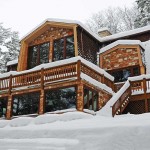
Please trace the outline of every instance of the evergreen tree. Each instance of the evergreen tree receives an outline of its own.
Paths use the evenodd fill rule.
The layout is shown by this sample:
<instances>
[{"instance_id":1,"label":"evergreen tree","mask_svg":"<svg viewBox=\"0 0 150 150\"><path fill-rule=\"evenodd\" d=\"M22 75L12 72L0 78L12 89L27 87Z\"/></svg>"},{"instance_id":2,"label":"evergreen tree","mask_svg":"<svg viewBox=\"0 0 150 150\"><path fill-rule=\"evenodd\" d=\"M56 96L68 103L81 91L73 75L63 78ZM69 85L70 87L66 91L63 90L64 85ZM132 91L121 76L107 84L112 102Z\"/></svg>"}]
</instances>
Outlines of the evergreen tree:
<instances>
[{"instance_id":1,"label":"evergreen tree","mask_svg":"<svg viewBox=\"0 0 150 150\"><path fill-rule=\"evenodd\" d=\"M138 7L139 13L137 17L137 19L136 17L134 24L136 29L137 28L142 27L150 24L150 0L136 0L137 5Z\"/></svg>"},{"instance_id":2,"label":"evergreen tree","mask_svg":"<svg viewBox=\"0 0 150 150\"><path fill-rule=\"evenodd\" d=\"M19 39L18 34L17 32L13 32L9 29L4 28L1 23L0 25L0 73L2 73L6 71L6 66L7 62L12 60L17 59L17 58L19 54Z\"/></svg>"}]
</instances>

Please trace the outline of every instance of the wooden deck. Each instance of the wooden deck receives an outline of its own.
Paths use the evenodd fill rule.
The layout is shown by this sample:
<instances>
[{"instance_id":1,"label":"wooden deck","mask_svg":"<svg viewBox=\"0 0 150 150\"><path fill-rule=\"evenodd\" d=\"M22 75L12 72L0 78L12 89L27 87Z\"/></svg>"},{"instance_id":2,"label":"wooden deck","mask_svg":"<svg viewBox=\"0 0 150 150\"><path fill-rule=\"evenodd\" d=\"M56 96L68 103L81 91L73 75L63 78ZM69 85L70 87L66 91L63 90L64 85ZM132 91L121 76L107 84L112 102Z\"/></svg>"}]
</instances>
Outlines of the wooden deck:
<instances>
[{"instance_id":1,"label":"wooden deck","mask_svg":"<svg viewBox=\"0 0 150 150\"><path fill-rule=\"evenodd\" d=\"M113 85L114 86L112 81L103 75L93 69L80 61L79 59L77 62L67 64L49 68L44 69L44 68L34 71L27 71L26 73L22 73L15 75L11 75L7 77L1 78L0 79L0 97L4 97L9 95L12 94L17 91L21 91L26 90L26 89L31 90L39 88L41 89L42 88L49 84L60 83L63 81L76 80L82 79L81 78L81 72L100 82L105 84L109 87L113 89Z\"/></svg>"}]
</instances>

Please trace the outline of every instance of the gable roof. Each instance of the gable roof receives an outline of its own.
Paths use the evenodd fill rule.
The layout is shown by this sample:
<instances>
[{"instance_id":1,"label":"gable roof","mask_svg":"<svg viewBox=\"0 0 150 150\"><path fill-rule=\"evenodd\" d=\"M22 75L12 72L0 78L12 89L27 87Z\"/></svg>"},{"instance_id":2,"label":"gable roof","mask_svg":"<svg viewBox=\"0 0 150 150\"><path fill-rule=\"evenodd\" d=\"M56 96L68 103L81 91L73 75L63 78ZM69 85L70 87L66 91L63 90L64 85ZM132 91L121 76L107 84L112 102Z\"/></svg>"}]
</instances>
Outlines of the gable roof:
<instances>
[{"instance_id":1,"label":"gable roof","mask_svg":"<svg viewBox=\"0 0 150 150\"><path fill-rule=\"evenodd\" d=\"M28 37L33 32L39 28L43 25L47 23L47 22L58 23L72 24L80 26L82 28L92 36L98 41L102 43L105 42L119 39L125 37L131 36L133 35L137 35L145 32L150 31L150 25L135 29L123 32L122 32L108 36L104 37L100 37L100 36L94 33L79 21L75 20L58 19L56 19L58 18L49 18L45 20L38 25L29 32L24 36L20 39L20 42L24 39Z\"/></svg>"},{"instance_id":2,"label":"gable roof","mask_svg":"<svg viewBox=\"0 0 150 150\"><path fill-rule=\"evenodd\" d=\"M81 22L74 20L59 19L55 18L49 18L45 20L34 28L24 36L20 39L20 42L26 38L33 32L39 28L43 25L47 23L48 22L58 23L73 24L80 26L82 28L91 35L97 40L100 42L101 40L99 39L101 39L98 35L94 33L81 23Z\"/></svg>"},{"instance_id":3,"label":"gable roof","mask_svg":"<svg viewBox=\"0 0 150 150\"><path fill-rule=\"evenodd\" d=\"M140 45L144 50L145 48L141 41L139 40L118 40L100 49L100 52L97 54L100 54L105 52L118 45Z\"/></svg>"}]
</instances>

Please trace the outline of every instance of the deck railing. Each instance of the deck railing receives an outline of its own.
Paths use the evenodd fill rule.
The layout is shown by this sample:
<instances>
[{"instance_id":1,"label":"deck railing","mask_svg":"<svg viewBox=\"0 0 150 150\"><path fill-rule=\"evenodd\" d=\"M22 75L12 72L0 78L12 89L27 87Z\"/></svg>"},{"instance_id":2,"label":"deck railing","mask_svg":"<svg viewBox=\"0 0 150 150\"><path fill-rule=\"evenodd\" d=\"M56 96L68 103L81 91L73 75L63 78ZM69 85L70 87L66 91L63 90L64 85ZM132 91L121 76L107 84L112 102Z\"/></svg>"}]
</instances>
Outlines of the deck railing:
<instances>
[{"instance_id":1,"label":"deck railing","mask_svg":"<svg viewBox=\"0 0 150 150\"><path fill-rule=\"evenodd\" d=\"M129 86L124 85L120 90L121 91L117 91L121 93L119 97L117 97L116 101L112 107L112 116L115 116L116 114L120 114L122 113L129 102L130 100L130 96L133 95L140 94L144 94L146 99L146 94L149 93L150 93L150 78L148 77L136 79L136 77L132 77L134 78L129 78L129 81L126 82L129 82Z\"/></svg>"},{"instance_id":2,"label":"deck railing","mask_svg":"<svg viewBox=\"0 0 150 150\"><path fill-rule=\"evenodd\" d=\"M115 117L113 116L118 115L122 113L126 107L129 102L130 94L131 96L131 92L130 85L128 88L124 90L120 96L119 96L117 100L112 107L112 116Z\"/></svg>"},{"instance_id":3,"label":"deck railing","mask_svg":"<svg viewBox=\"0 0 150 150\"><path fill-rule=\"evenodd\" d=\"M36 85L42 86L48 83L57 82L75 77L78 79L82 78L81 77L81 72L87 75L96 80L105 84L111 88L113 88L113 82L108 78L101 74L97 71L78 60L77 62L70 63L53 67L47 68L45 69L43 68L39 70L33 71L22 73L21 72L16 75L11 75L8 77L0 78L0 91L5 90L9 90L9 92L13 89L27 86Z\"/></svg>"}]
</instances>

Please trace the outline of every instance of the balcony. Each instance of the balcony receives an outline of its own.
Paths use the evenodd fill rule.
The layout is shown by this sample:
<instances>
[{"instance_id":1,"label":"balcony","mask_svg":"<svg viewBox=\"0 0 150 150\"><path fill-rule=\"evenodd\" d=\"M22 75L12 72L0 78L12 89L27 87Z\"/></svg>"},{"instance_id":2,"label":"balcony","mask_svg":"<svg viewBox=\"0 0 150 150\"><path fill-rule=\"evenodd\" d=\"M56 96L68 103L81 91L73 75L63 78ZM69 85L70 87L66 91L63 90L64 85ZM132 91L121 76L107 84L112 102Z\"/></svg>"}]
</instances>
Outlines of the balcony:
<instances>
[{"instance_id":1,"label":"balcony","mask_svg":"<svg viewBox=\"0 0 150 150\"><path fill-rule=\"evenodd\" d=\"M68 59L49 63L40 65L32 69L20 72L10 72L0 75L0 97L4 97L14 93L14 92L35 89L43 89L48 86L50 86L56 84L74 81L79 81L80 79L85 80L89 82L95 86L107 91L107 92L111 93L114 87L113 81L113 77L103 70L97 66L78 56L73 58Z\"/></svg>"}]
</instances>

